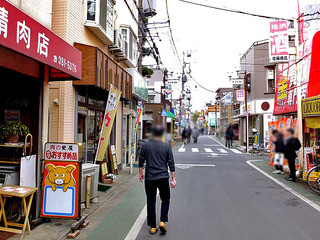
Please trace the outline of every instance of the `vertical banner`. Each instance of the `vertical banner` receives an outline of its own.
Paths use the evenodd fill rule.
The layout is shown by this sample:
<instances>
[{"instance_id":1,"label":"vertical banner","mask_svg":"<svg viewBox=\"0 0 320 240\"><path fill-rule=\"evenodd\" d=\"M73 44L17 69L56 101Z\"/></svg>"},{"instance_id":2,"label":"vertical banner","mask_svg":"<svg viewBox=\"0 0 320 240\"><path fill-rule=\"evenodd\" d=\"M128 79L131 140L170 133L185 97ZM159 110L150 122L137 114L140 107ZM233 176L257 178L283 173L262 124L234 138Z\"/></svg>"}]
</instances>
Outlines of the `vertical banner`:
<instances>
[{"instance_id":1,"label":"vertical banner","mask_svg":"<svg viewBox=\"0 0 320 240\"><path fill-rule=\"evenodd\" d=\"M270 165L273 166L273 160L275 153L275 147L273 142L272 141L272 131L276 129L278 129L279 123L279 121L273 121L268 123L268 127L270 143Z\"/></svg>"},{"instance_id":2,"label":"vertical banner","mask_svg":"<svg viewBox=\"0 0 320 240\"><path fill-rule=\"evenodd\" d=\"M131 158L133 162L134 160L136 142L136 138L138 127L142 113L142 102L140 101L138 102L137 111L137 115L136 122L133 133L132 145L131 152Z\"/></svg>"},{"instance_id":3,"label":"vertical banner","mask_svg":"<svg viewBox=\"0 0 320 240\"><path fill-rule=\"evenodd\" d=\"M269 54L270 62L285 62L289 61L289 49L288 36L287 29L288 31L288 26L287 21L283 20L285 21L271 21L270 23L270 27L269 48Z\"/></svg>"},{"instance_id":4,"label":"vertical banner","mask_svg":"<svg viewBox=\"0 0 320 240\"><path fill-rule=\"evenodd\" d=\"M104 117L101 131L99 141L98 147L96 155L95 161L103 161L104 158L106 153L109 140L111 131L113 124L118 105L120 99L121 93L121 91L120 91L111 85L110 88Z\"/></svg>"}]
</instances>

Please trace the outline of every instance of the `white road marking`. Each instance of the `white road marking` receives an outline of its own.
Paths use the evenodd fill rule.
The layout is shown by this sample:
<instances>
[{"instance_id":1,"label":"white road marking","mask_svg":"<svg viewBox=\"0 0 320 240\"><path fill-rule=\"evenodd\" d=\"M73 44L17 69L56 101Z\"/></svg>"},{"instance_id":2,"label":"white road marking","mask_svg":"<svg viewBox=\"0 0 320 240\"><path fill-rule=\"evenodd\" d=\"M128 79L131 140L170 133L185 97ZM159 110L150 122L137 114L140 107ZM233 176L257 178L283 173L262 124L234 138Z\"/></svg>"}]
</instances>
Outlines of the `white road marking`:
<instances>
[{"instance_id":1,"label":"white road marking","mask_svg":"<svg viewBox=\"0 0 320 240\"><path fill-rule=\"evenodd\" d=\"M213 138L214 137L206 136L209 138L213 140L221 146L225 148L226 149L228 148L226 147L218 141Z\"/></svg>"},{"instance_id":2,"label":"white road marking","mask_svg":"<svg viewBox=\"0 0 320 240\"><path fill-rule=\"evenodd\" d=\"M242 152L238 151L240 150L234 149L229 149L232 151L237 154L242 154Z\"/></svg>"},{"instance_id":3,"label":"white road marking","mask_svg":"<svg viewBox=\"0 0 320 240\"><path fill-rule=\"evenodd\" d=\"M197 148L192 148L192 152L199 152L199 149Z\"/></svg>"},{"instance_id":4,"label":"white road marking","mask_svg":"<svg viewBox=\"0 0 320 240\"><path fill-rule=\"evenodd\" d=\"M221 145L209 144L205 144L202 146L209 147L219 147Z\"/></svg>"},{"instance_id":5,"label":"white road marking","mask_svg":"<svg viewBox=\"0 0 320 240\"><path fill-rule=\"evenodd\" d=\"M183 166L198 167L215 167L215 165L209 164L174 164L177 166Z\"/></svg>"},{"instance_id":6,"label":"white road marking","mask_svg":"<svg viewBox=\"0 0 320 240\"><path fill-rule=\"evenodd\" d=\"M205 148L203 149L207 152L211 152L209 153L213 152L211 148Z\"/></svg>"},{"instance_id":7,"label":"white road marking","mask_svg":"<svg viewBox=\"0 0 320 240\"><path fill-rule=\"evenodd\" d=\"M187 150L183 147L182 147L178 149L178 152L185 152Z\"/></svg>"},{"instance_id":8,"label":"white road marking","mask_svg":"<svg viewBox=\"0 0 320 240\"><path fill-rule=\"evenodd\" d=\"M218 148L218 150L222 153L227 153L227 151L221 148Z\"/></svg>"},{"instance_id":9,"label":"white road marking","mask_svg":"<svg viewBox=\"0 0 320 240\"><path fill-rule=\"evenodd\" d=\"M133 225L126 237L125 240L135 240L137 237L146 219L147 215L147 205L145 205L140 214ZM159 191L157 191L157 196L159 195Z\"/></svg>"},{"instance_id":10,"label":"white road marking","mask_svg":"<svg viewBox=\"0 0 320 240\"><path fill-rule=\"evenodd\" d=\"M281 182L275 178L271 176L270 175L259 168L252 164L252 162L259 161L264 161L262 160L248 160L247 163L248 164L267 177L272 180L279 185L294 195L299 198L306 203L315 209L319 212L320 212L320 206L310 200L297 192L291 188Z\"/></svg>"}]
</instances>

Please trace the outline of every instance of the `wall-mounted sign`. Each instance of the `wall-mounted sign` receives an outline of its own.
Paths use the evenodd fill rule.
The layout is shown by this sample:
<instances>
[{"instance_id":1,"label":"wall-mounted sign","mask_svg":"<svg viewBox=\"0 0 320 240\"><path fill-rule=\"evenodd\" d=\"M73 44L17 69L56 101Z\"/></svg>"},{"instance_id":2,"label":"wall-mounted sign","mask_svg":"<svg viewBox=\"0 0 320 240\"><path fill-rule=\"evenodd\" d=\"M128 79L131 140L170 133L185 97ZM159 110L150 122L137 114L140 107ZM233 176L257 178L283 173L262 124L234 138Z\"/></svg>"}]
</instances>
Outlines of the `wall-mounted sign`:
<instances>
[{"instance_id":1,"label":"wall-mounted sign","mask_svg":"<svg viewBox=\"0 0 320 240\"><path fill-rule=\"evenodd\" d=\"M302 114L304 117L313 116L320 116L320 98L318 95L317 97L313 97L304 99L302 101Z\"/></svg>"},{"instance_id":2,"label":"wall-mounted sign","mask_svg":"<svg viewBox=\"0 0 320 240\"><path fill-rule=\"evenodd\" d=\"M232 84L243 84L244 80L243 82L243 79L233 79L231 80Z\"/></svg>"},{"instance_id":3,"label":"wall-mounted sign","mask_svg":"<svg viewBox=\"0 0 320 240\"><path fill-rule=\"evenodd\" d=\"M264 111L268 111L270 109L270 105L269 102L263 102L261 105L261 109Z\"/></svg>"},{"instance_id":4,"label":"wall-mounted sign","mask_svg":"<svg viewBox=\"0 0 320 240\"><path fill-rule=\"evenodd\" d=\"M44 168L43 180L42 195L41 217L64 218L78 218L79 214L79 203L80 167L79 162L73 161L45 161Z\"/></svg>"},{"instance_id":5,"label":"wall-mounted sign","mask_svg":"<svg viewBox=\"0 0 320 240\"><path fill-rule=\"evenodd\" d=\"M133 84L133 94L134 94L142 99L146 101L148 100L148 83L138 71L134 68L129 68L129 72L132 76Z\"/></svg>"},{"instance_id":6,"label":"wall-mounted sign","mask_svg":"<svg viewBox=\"0 0 320 240\"><path fill-rule=\"evenodd\" d=\"M237 102L241 102L245 101L245 90L243 89L239 89L241 90L236 90L236 100Z\"/></svg>"},{"instance_id":7,"label":"wall-mounted sign","mask_svg":"<svg viewBox=\"0 0 320 240\"><path fill-rule=\"evenodd\" d=\"M231 105L232 103L232 95L231 94L227 94L225 97L225 105Z\"/></svg>"},{"instance_id":8,"label":"wall-mounted sign","mask_svg":"<svg viewBox=\"0 0 320 240\"><path fill-rule=\"evenodd\" d=\"M81 79L82 60L82 56L80 51L70 45L57 35L8 2L4 0L0 0L1 19L0 40L0 45L4 46L38 61L46 64L55 69L51 69L51 79L66 79L70 80L75 79Z\"/></svg>"},{"instance_id":9,"label":"wall-mounted sign","mask_svg":"<svg viewBox=\"0 0 320 240\"><path fill-rule=\"evenodd\" d=\"M270 27L269 48L269 54L270 62L285 62L289 61L289 49L288 36L287 29L288 31L287 21L283 20L285 21L271 21L270 23Z\"/></svg>"}]
</instances>

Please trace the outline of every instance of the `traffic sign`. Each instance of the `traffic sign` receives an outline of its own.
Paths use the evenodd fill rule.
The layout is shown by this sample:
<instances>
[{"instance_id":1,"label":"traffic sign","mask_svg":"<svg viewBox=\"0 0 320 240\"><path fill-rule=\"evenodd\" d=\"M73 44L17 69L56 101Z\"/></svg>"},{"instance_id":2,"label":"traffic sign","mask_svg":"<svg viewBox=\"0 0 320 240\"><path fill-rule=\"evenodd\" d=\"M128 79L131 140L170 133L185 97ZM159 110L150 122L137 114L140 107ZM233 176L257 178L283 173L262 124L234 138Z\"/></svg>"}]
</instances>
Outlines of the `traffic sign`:
<instances>
[{"instance_id":1,"label":"traffic sign","mask_svg":"<svg viewBox=\"0 0 320 240\"><path fill-rule=\"evenodd\" d=\"M161 116L167 116L167 113L165 109L164 109L161 114Z\"/></svg>"}]
</instances>

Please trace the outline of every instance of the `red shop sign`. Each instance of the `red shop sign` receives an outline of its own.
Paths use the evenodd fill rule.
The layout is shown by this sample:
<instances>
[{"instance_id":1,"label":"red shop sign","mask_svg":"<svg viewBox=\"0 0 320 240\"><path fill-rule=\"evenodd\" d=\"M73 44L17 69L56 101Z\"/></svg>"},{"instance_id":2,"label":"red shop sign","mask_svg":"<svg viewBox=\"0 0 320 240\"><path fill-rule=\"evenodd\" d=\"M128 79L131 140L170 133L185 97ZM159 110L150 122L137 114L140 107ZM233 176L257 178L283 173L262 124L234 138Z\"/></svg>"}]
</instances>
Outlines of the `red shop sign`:
<instances>
[{"instance_id":1,"label":"red shop sign","mask_svg":"<svg viewBox=\"0 0 320 240\"><path fill-rule=\"evenodd\" d=\"M51 80L66 79L70 80L75 79L81 79L82 59L81 52L66 42L61 38L51 31L5 0L0 0L0 45L18 52L47 65L53 68L51 71Z\"/></svg>"}]
</instances>

